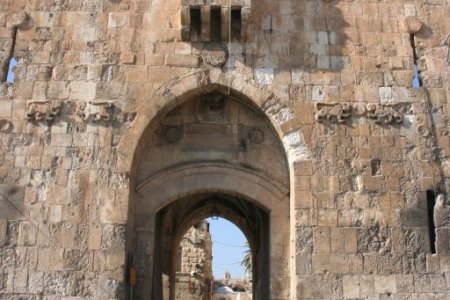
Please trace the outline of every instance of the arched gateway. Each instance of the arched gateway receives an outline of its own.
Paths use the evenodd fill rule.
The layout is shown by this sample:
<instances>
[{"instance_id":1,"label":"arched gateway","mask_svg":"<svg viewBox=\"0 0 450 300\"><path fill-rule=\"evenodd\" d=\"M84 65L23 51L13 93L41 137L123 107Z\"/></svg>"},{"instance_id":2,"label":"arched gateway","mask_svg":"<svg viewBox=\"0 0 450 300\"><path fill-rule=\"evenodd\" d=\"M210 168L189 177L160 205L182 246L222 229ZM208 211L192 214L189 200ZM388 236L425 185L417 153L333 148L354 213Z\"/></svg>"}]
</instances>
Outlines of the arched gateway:
<instances>
[{"instance_id":1,"label":"arched gateway","mask_svg":"<svg viewBox=\"0 0 450 300\"><path fill-rule=\"evenodd\" d=\"M285 153L276 133L266 116L248 99L215 89L209 89L186 97L182 102L158 113L141 137L137 148L132 175L132 181L135 188L130 203L128 250L131 264L137 272L137 282L133 292L135 299L174 299L175 261L177 245L187 229L195 223L210 216L213 208L221 216L235 223L245 234L249 241L254 259L253 284L254 299L288 299L290 280L290 238L289 169Z\"/></svg>"}]
</instances>

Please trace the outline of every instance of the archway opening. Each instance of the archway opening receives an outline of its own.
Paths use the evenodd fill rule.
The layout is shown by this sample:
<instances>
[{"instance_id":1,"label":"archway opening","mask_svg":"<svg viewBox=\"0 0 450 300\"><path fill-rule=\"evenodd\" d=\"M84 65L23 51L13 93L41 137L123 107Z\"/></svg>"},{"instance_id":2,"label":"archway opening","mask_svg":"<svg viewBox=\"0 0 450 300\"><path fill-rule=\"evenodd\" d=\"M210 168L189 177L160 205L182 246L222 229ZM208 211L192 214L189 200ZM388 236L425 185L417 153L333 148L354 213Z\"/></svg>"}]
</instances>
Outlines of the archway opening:
<instances>
[{"instance_id":1,"label":"archway opening","mask_svg":"<svg viewBox=\"0 0 450 300\"><path fill-rule=\"evenodd\" d=\"M266 116L256 107L246 100L215 92L202 95L190 100L180 99L179 105L156 118L145 131L139 145L133 177L135 188L134 200L131 204L129 251L133 267L137 272L136 284L133 288L134 299L175 299L176 257L180 241L189 228L212 215L211 211L218 210L219 216L232 222L243 231L248 240L254 260L252 276L253 299L288 299L290 291L290 266L289 253L291 244L289 239L290 233L289 171L286 157L281 142Z\"/></svg>"},{"instance_id":2,"label":"archway opening","mask_svg":"<svg viewBox=\"0 0 450 300\"><path fill-rule=\"evenodd\" d=\"M214 300L231 299L252 300L253 293L252 282L252 253L248 240L238 226L224 218L219 217L217 209L213 209L210 217L194 224L182 237L175 251L176 276L175 281L175 299L194 300Z\"/></svg>"},{"instance_id":3,"label":"archway opening","mask_svg":"<svg viewBox=\"0 0 450 300\"><path fill-rule=\"evenodd\" d=\"M154 255L155 259L153 283L156 288L153 295L154 299L199 299L206 300L211 299L211 287L203 288L204 292L200 297L198 291L185 295L177 294L176 284L179 253L179 246L189 229L212 215L230 220L240 228L247 238L254 260L252 271L252 292L255 299L264 299L264 295L269 295L270 277L270 217L268 211L252 201L226 194L209 193L191 196L177 201L162 209L157 215L156 219L157 225L156 232L161 232L156 237L155 250ZM197 283L203 275L199 269L197 276ZM208 279L211 283L212 278L202 278L205 285ZM200 298L188 298L196 294Z\"/></svg>"},{"instance_id":4,"label":"archway opening","mask_svg":"<svg viewBox=\"0 0 450 300\"><path fill-rule=\"evenodd\" d=\"M213 293L213 299L219 299L226 295L231 289L235 295L239 295L240 298L248 300L252 299L252 264L253 260L250 245L246 237L240 228L233 223L223 218L213 216L207 219L209 231L212 241L212 272L214 280L212 289Z\"/></svg>"}]
</instances>

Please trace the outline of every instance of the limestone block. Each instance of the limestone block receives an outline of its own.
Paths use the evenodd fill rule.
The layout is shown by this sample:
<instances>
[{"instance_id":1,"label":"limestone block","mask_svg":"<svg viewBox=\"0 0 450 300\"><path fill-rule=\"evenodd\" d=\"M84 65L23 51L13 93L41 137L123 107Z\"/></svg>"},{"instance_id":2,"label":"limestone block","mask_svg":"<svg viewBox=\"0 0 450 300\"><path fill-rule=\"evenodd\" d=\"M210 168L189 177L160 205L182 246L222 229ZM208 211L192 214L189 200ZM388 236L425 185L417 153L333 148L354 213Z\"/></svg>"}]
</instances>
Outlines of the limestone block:
<instances>
[{"instance_id":1,"label":"limestone block","mask_svg":"<svg viewBox=\"0 0 450 300\"><path fill-rule=\"evenodd\" d=\"M359 275L345 275L343 278L343 296L346 298L360 298L360 279Z\"/></svg>"},{"instance_id":2,"label":"limestone block","mask_svg":"<svg viewBox=\"0 0 450 300\"><path fill-rule=\"evenodd\" d=\"M32 62L36 64L48 64L50 59L50 52L46 51L40 51L35 53L32 58Z\"/></svg>"},{"instance_id":3,"label":"limestone block","mask_svg":"<svg viewBox=\"0 0 450 300\"><path fill-rule=\"evenodd\" d=\"M94 228L93 224L89 229L89 238L88 243L89 249L98 250L101 248L101 242L102 232L102 228L99 226L95 226Z\"/></svg>"},{"instance_id":4,"label":"limestone block","mask_svg":"<svg viewBox=\"0 0 450 300\"><path fill-rule=\"evenodd\" d=\"M318 209L317 225L320 226L326 226L333 227L337 226L337 212L333 209Z\"/></svg>"},{"instance_id":5,"label":"limestone block","mask_svg":"<svg viewBox=\"0 0 450 300\"><path fill-rule=\"evenodd\" d=\"M310 158L310 152L308 148L308 147L304 141L302 134L298 131L296 130L294 131L289 132L283 137L283 141L286 146L289 150L290 158L293 161L300 161L309 160Z\"/></svg>"},{"instance_id":6,"label":"limestone block","mask_svg":"<svg viewBox=\"0 0 450 300\"><path fill-rule=\"evenodd\" d=\"M41 271L47 272L53 270L62 270L63 268L63 257L64 249L43 248L38 250L38 262L37 269Z\"/></svg>"},{"instance_id":7,"label":"limestone block","mask_svg":"<svg viewBox=\"0 0 450 300\"><path fill-rule=\"evenodd\" d=\"M409 292L414 289L414 280L413 275L409 274L407 275L399 275L395 276L396 282L397 292L401 293L404 292Z\"/></svg>"},{"instance_id":8,"label":"limestone block","mask_svg":"<svg viewBox=\"0 0 450 300\"><path fill-rule=\"evenodd\" d=\"M446 253L442 253L444 254L440 254L439 257L440 262L439 263L441 271L448 272L450 271L450 254Z\"/></svg>"},{"instance_id":9,"label":"limestone block","mask_svg":"<svg viewBox=\"0 0 450 300\"><path fill-rule=\"evenodd\" d=\"M100 209L100 222L103 223L121 224L125 224L127 219L127 207L129 207L125 204L120 204L122 203L115 204L111 202L106 202Z\"/></svg>"},{"instance_id":10,"label":"limestone block","mask_svg":"<svg viewBox=\"0 0 450 300\"><path fill-rule=\"evenodd\" d=\"M192 55L179 55L167 54L165 60L165 65L170 66L190 67L194 67L199 66L200 62L200 58L198 56Z\"/></svg>"},{"instance_id":11,"label":"limestone block","mask_svg":"<svg viewBox=\"0 0 450 300\"><path fill-rule=\"evenodd\" d=\"M129 14L127 13L109 13L108 20L108 28L123 28L127 26L128 24L128 18Z\"/></svg>"},{"instance_id":12,"label":"limestone block","mask_svg":"<svg viewBox=\"0 0 450 300\"><path fill-rule=\"evenodd\" d=\"M295 193L295 200L296 198L295 204L295 208L297 209L312 208L313 206L311 194L309 191L299 191Z\"/></svg>"},{"instance_id":13,"label":"limestone block","mask_svg":"<svg viewBox=\"0 0 450 300\"><path fill-rule=\"evenodd\" d=\"M427 272L434 273L436 273L440 271L440 261L439 256L435 255L428 254L426 257L426 260Z\"/></svg>"},{"instance_id":14,"label":"limestone block","mask_svg":"<svg viewBox=\"0 0 450 300\"><path fill-rule=\"evenodd\" d=\"M330 228L328 227L316 227L318 228L314 228L313 233L314 249L314 253L330 253L331 249L331 235Z\"/></svg>"},{"instance_id":15,"label":"limestone block","mask_svg":"<svg viewBox=\"0 0 450 300\"><path fill-rule=\"evenodd\" d=\"M67 99L69 96L69 82L59 81L51 81L48 88L47 92L47 96L50 98L55 99Z\"/></svg>"},{"instance_id":16,"label":"limestone block","mask_svg":"<svg viewBox=\"0 0 450 300\"><path fill-rule=\"evenodd\" d=\"M166 55L150 53L146 53L145 56L145 64L149 66L160 66L164 64L165 56Z\"/></svg>"},{"instance_id":17,"label":"limestone block","mask_svg":"<svg viewBox=\"0 0 450 300\"><path fill-rule=\"evenodd\" d=\"M18 269L14 270L14 277L13 281L14 291L16 293L27 293L28 291L28 271L25 269Z\"/></svg>"},{"instance_id":18,"label":"limestone block","mask_svg":"<svg viewBox=\"0 0 450 300\"><path fill-rule=\"evenodd\" d=\"M378 191L386 189L384 187L384 185L383 178L380 176L362 176L362 184L363 190L368 191Z\"/></svg>"},{"instance_id":19,"label":"limestone block","mask_svg":"<svg viewBox=\"0 0 450 300\"><path fill-rule=\"evenodd\" d=\"M306 89L307 96L307 100L316 101L324 101L325 97L325 93L324 86L322 85L316 85L314 86L307 86Z\"/></svg>"},{"instance_id":20,"label":"limestone block","mask_svg":"<svg viewBox=\"0 0 450 300\"><path fill-rule=\"evenodd\" d=\"M11 39L13 34L13 31L10 29L2 27L1 29L0 27L0 38L5 39Z\"/></svg>"},{"instance_id":21,"label":"limestone block","mask_svg":"<svg viewBox=\"0 0 450 300\"><path fill-rule=\"evenodd\" d=\"M437 253L446 253L450 252L450 228L437 228L436 231L436 249Z\"/></svg>"},{"instance_id":22,"label":"limestone block","mask_svg":"<svg viewBox=\"0 0 450 300\"><path fill-rule=\"evenodd\" d=\"M136 60L136 55L134 53L128 52L126 53L121 53L120 60L122 63L127 64L134 64Z\"/></svg>"},{"instance_id":23,"label":"limestone block","mask_svg":"<svg viewBox=\"0 0 450 300\"><path fill-rule=\"evenodd\" d=\"M34 294L38 294L43 292L43 284L44 272L40 271L29 270L28 277L28 288L29 292Z\"/></svg>"},{"instance_id":24,"label":"limestone block","mask_svg":"<svg viewBox=\"0 0 450 300\"><path fill-rule=\"evenodd\" d=\"M344 229L344 251L348 253L356 253L357 251L357 230L354 228L348 228Z\"/></svg>"},{"instance_id":25,"label":"limestone block","mask_svg":"<svg viewBox=\"0 0 450 300\"><path fill-rule=\"evenodd\" d=\"M439 292L448 292L446 282L446 280L443 274L414 274L414 281L415 291L420 293Z\"/></svg>"},{"instance_id":26,"label":"limestone block","mask_svg":"<svg viewBox=\"0 0 450 300\"><path fill-rule=\"evenodd\" d=\"M52 205L50 208L49 218L50 222L58 222L62 221L62 213L63 209L61 205Z\"/></svg>"},{"instance_id":27,"label":"limestone block","mask_svg":"<svg viewBox=\"0 0 450 300\"><path fill-rule=\"evenodd\" d=\"M375 292L380 293L390 293L392 294L397 292L397 288L396 283L395 276L375 276Z\"/></svg>"},{"instance_id":28,"label":"limestone block","mask_svg":"<svg viewBox=\"0 0 450 300\"><path fill-rule=\"evenodd\" d=\"M104 226L102 236L102 240L101 249L104 250L110 250L119 251L124 249L125 241L125 236L126 230L125 226L108 224Z\"/></svg>"},{"instance_id":29,"label":"limestone block","mask_svg":"<svg viewBox=\"0 0 450 300\"><path fill-rule=\"evenodd\" d=\"M365 298L373 297L375 292L374 289L375 289L374 284L374 276L372 275L361 275L360 278L360 297Z\"/></svg>"},{"instance_id":30,"label":"limestone block","mask_svg":"<svg viewBox=\"0 0 450 300\"><path fill-rule=\"evenodd\" d=\"M13 101L7 100L0 100L0 118L10 118L12 113L12 107Z\"/></svg>"},{"instance_id":31,"label":"limestone block","mask_svg":"<svg viewBox=\"0 0 450 300\"><path fill-rule=\"evenodd\" d=\"M300 124L313 124L314 122L314 106L310 103L305 103L300 103L295 107L294 112L296 117L299 121Z\"/></svg>"},{"instance_id":32,"label":"limestone block","mask_svg":"<svg viewBox=\"0 0 450 300\"><path fill-rule=\"evenodd\" d=\"M296 274L299 275L306 275L311 273L312 271L312 255L309 253L298 253L296 257L297 258L296 269Z\"/></svg>"},{"instance_id":33,"label":"limestone block","mask_svg":"<svg viewBox=\"0 0 450 300\"><path fill-rule=\"evenodd\" d=\"M37 229L35 225L29 222L21 222L20 224L18 241L19 245L26 246L32 246L36 244L37 234Z\"/></svg>"},{"instance_id":34,"label":"limestone block","mask_svg":"<svg viewBox=\"0 0 450 300\"><path fill-rule=\"evenodd\" d=\"M88 100L92 100L95 99L96 95L96 83L90 82L73 81L70 85L70 99Z\"/></svg>"},{"instance_id":35,"label":"limestone block","mask_svg":"<svg viewBox=\"0 0 450 300\"><path fill-rule=\"evenodd\" d=\"M50 145L53 146L66 147L71 145L72 143L72 138L73 138L71 134L53 134L51 138Z\"/></svg>"}]
</instances>

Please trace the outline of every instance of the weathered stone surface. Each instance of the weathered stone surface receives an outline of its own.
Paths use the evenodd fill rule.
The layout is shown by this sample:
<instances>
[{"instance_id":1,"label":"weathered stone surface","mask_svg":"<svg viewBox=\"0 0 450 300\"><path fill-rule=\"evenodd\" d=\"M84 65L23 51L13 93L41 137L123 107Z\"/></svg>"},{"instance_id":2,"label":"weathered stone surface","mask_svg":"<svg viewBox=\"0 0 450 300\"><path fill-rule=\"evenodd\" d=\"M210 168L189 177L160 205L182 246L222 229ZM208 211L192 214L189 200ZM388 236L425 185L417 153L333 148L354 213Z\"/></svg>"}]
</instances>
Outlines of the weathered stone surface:
<instances>
[{"instance_id":1,"label":"weathered stone surface","mask_svg":"<svg viewBox=\"0 0 450 300\"><path fill-rule=\"evenodd\" d=\"M269 270L268 281L253 283L264 295L255 294L255 299L447 299L450 294L450 146L449 129L450 69L449 2L443 0L415 1L232 1L218 0L213 3L190 0L119 1L101 0L44 1L2 0L0 10L0 299L125 299L130 265L136 269L135 299L166 299L156 289L170 290L170 271L162 270L164 280L153 275L175 254L174 240L158 244L157 237L185 234L159 228L160 212L180 200L179 212L190 212L186 219L166 218L174 222L167 227L187 230L196 217L206 218L211 209L198 199L206 195L223 196L224 203L235 203L225 211L254 239L259 257L258 276ZM17 61L12 82L6 78L12 57ZM196 288L205 281L195 279Z\"/></svg>"}]
</instances>

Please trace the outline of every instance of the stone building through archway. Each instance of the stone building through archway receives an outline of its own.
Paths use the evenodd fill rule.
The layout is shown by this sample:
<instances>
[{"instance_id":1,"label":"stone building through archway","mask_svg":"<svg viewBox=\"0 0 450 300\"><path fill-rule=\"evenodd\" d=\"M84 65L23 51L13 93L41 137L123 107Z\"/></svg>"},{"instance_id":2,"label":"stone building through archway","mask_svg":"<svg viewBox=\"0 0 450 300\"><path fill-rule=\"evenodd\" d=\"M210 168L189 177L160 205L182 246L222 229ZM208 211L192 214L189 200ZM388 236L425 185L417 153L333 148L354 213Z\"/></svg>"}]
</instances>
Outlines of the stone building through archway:
<instances>
[{"instance_id":1,"label":"stone building through archway","mask_svg":"<svg viewBox=\"0 0 450 300\"><path fill-rule=\"evenodd\" d=\"M166 113L158 115L142 137L141 145L137 154L134 181L136 188L130 205L129 252L133 266L137 272L137 283L133 290L136 299L175 299L174 288L176 252L180 239L190 226L210 216L213 211L236 224L244 233L249 241L255 262L253 274L253 291L255 299L288 299L290 280L290 239L289 172L286 156L281 143L266 116L249 101L218 92L210 92L185 101Z\"/></svg>"}]
</instances>

